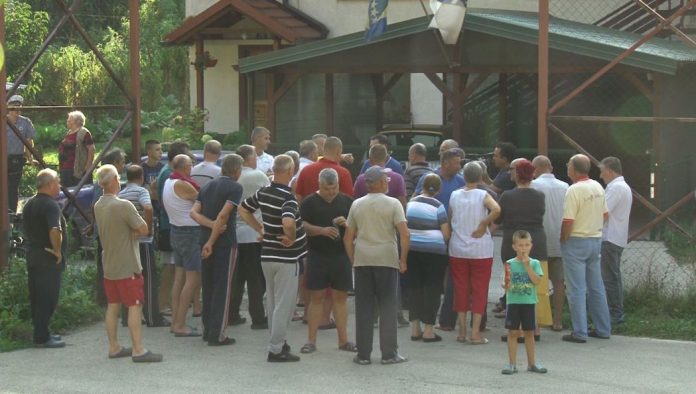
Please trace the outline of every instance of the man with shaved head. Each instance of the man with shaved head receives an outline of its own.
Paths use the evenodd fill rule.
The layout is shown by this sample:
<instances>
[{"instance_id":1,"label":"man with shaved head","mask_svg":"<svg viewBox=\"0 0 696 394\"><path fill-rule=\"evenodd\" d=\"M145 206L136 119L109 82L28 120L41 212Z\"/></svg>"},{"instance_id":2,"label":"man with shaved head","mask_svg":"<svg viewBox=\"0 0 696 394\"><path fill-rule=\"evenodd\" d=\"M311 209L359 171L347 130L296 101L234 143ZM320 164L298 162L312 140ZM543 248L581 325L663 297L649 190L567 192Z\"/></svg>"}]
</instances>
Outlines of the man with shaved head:
<instances>
[{"instance_id":1,"label":"man with shaved head","mask_svg":"<svg viewBox=\"0 0 696 394\"><path fill-rule=\"evenodd\" d=\"M543 220L543 225L546 236L549 275L549 279L553 284L553 330L559 332L562 328L561 320L563 305L565 301L565 287L563 269L563 263L560 245L560 235L565 195L568 188L568 184L554 177L552 164L548 157L540 155L532 160L536 178L532 181L531 186L545 194L545 212Z\"/></svg>"},{"instance_id":2,"label":"man with shaved head","mask_svg":"<svg viewBox=\"0 0 696 394\"><path fill-rule=\"evenodd\" d=\"M204 154L203 161L194 167L191 172L191 177L202 187L212 180L220 176L221 172L221 168L217 163L217 162L221 155L222 145L216 140L208 140L204 146Z\"/></svg>"},{"instance_id":3,"label":"man with shaved head","mask_svg":"<svg viewBox=\"0 0 696 394\"><path fill-rule=\"evenodd\" d=\"M591 163L587 155L575 154L567 164L567 173L573 183L566 192L560 241L563 257L568 300L573 328L572 333L562 336L564 341L575 343L585 343L588 336L607 340L611 334L610 316L601 272L600 255L603 225L608 216L608 212L604 190L599 183L589 178ZM587 311L588 309L596 329L588 332Z\"/></svg>"},{"instance_id":4,"label":"man with shaved head","mask_svg":"<svg viewBox=\"0 0 696 394\"><path fill-rule=\"evenodd\" d=\"M421 143L415 143L409 148L408 155L409 166L404 173L404 178L406 190L406 194L408 198L412 197L415 190L416 185L423 175L432 171L429 164L426 160L427 156L427 149L425 145Z\"/></svg>"}]
</instances>

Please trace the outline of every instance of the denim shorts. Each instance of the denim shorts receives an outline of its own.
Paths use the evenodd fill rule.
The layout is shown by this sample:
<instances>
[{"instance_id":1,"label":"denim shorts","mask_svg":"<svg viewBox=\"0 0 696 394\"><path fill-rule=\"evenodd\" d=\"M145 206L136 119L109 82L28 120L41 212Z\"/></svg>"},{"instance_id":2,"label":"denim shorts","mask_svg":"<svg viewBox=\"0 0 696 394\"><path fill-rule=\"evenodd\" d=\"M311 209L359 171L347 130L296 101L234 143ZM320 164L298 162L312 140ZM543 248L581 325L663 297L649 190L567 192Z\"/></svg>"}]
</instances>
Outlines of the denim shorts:
<instances>
[{"instance_id":1,"label":"denim shorts","mask_svg":"<svg viewBox=\"0 0 696 394\"><path fill-rule=\"evenodd\" d=\"M172 249L172 254L176 267L182 267L186 271L201 271L201 247L199 243L200 233L200 226L188 226L180 227L171 225L170 232L170 238Z\"/></svg>"}]
</instances>

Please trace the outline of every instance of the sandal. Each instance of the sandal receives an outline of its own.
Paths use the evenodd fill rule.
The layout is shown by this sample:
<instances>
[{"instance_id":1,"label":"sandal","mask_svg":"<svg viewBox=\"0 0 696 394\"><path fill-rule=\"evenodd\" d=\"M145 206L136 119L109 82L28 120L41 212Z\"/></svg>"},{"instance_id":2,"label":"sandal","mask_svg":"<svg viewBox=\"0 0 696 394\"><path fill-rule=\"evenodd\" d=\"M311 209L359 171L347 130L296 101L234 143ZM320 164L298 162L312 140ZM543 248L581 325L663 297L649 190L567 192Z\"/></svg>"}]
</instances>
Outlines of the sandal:
<instances>
[{"instance_id":1,"label":"sandal","mask_svg":"<svg viewBox=\"0 0 696 394\"><path fill-rule=\"evenodd\" d=\"M160 354L152 353L152 352L148 350L143 354L139 356L132 356L132 361L138 363L162 362L163 356Z\"/></svg>"},{"instance_id":2,"label":"sandal","mask_svg":"<svg viewBox=\"0 0 696 394\"><path fill-rule=\"evenodd\" d=\"M422 333L416 336L411 335L410 339L412 340L410 341L418 341L423 339L423 335Z\"/></svg>"},{"instance_id":3,"label":"sandal","mask_svg":"<svg viewBox=\"0 0 696 394\"><path fill-rule=\"evenodd\" d=\"M353 343L351 342L347 342L337 348L339 349L339 350L351 352L357 352L358 350L357 346Z\"/></svg>"},{"instance_id":4,"label":"sandal","mask_svg":"<svg viewBox=\"0 0 696 394\"><path fill-rule=\"evenodd\" d=\"M128 347L121 347L121 348L117 353L113 354L109 354L108 357L110 359L122 358L127 357L131 357L132 355L132 349Z\"/></svg>"},{"instance_id":5,"label":"sandal","mask_svg":"<svg viewBox=\"0 0 696 394\"><path fill-rule=\"evenodd\" d=\"M315 352L317 349L315 344L311 343L307 343L301 347L300 352L304 354L309 354Z\"/></svg>"},{"instance_id":6,"label":"sandal","mask_svg":"<svg viewBox=\"0 0 696 394\"><path fill-rule=\"evenodd\" d=\"M460 343L467 343L468 341L469 340L465 337L459 336L457 336L456 341Z\"/></svg>"}]
</instances>

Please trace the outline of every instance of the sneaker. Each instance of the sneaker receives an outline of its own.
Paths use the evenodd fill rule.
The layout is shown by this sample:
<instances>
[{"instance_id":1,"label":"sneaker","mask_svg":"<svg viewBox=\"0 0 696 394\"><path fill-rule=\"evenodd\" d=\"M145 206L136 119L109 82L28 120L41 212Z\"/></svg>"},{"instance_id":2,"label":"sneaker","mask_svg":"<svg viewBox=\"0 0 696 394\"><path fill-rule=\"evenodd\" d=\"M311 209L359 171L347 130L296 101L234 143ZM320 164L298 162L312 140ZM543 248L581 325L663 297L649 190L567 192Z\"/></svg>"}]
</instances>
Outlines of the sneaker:
<instances>
[{"instance_id":1,"label":"sneaker","mask_svg":"<svg viewBox=\"0 0 696 394\"><path fill-rule=\"evenodd\" d=\"M508 364L502 369L501 373L504 375L510 375L514 374L518 372L517 366L512 364Z\"/></svg>"},{"instance_id":2,"label":"sneaker","mask_svg":"<svg viewBox=\"0 0 696 394\"><path fill-rule=\"evenodd\" d=\"M393 358L387 359L382 359L381 362L382 365L387 365L403 363L408 361L408 358L400 355L401 354L396 353Z\"/></svg>"},{"instance_id":3,"label":"sneaker","mask_svg":"<svg viewBox=\"0 0 696 394\"><path fill-rule=\"evenodd\" d=\"M353 362L360 365L369 365L371 364L371 360L369 359L362 359L357 355L353 358Z\"/></svg>"},{"instance_id":4,"label":"sneaker","mask_svg":"<svg viewBox=\"0 0 696 394\"><path fill-rule=\"evenodd\" d=\"M403 328L401 327L406 327L410 326L410 322L404 318L403 314L400 312L399 314L398 312L397 319L398 327Z\"/></svg>"},{"instance_id":5,"label":"sneaker","mask_svg":"<svg viewBox=\"0 0 696 394\"><path fill-rule=\"evenodd\" d=\"M567 335L563 335L562 340L567 342L576 343L586 343L586 339L576 336L573 334L565 334Z\"/></svg>"},{"instance_id":6,"label":"sneaker","mask_svg":"<svg viewBox=\"0 0 696 394\"><path fill-rule=\"evenodd\" d=\"M282 348L282 352L289 353L291 351L291 347L286 343L288 342L284 342L284 344Z\"/></svg>"},{"instance_id":7,"label":"sneaker","mask_svg":"<svg viewBox=\"0 0 696 394\"><path fill-rule=\"evenodd\" d=\"M52 337L49 340L43 343L38 343L34 344L35 349L36 348L61 348L65 347L66 343L61 340L57 340Z\"/></svg>"},{"instance_id":8,"label":"sneaker","mask_svg":"<svg viewBox=\"0 0 696 394\"><path fill-rule=\"evenodd\" d=\"M543 374L547 373L547 369L545 367L541 366L541 364L536 363L526 369L528 370L526 371Z\"/></svg>"},{"instance_id":9,"label":"sneaker","mask_svg":"<svg viewBox=\"0 0 696 394\"><path fill-rule=\"evenodd\" d=\"M289 352L281 351L280 353L276 354L275 354L271 352L268 353L267 361L270 362L295 362L300 361L300 357L294 355Z\"/></svg>"}]
</instances>

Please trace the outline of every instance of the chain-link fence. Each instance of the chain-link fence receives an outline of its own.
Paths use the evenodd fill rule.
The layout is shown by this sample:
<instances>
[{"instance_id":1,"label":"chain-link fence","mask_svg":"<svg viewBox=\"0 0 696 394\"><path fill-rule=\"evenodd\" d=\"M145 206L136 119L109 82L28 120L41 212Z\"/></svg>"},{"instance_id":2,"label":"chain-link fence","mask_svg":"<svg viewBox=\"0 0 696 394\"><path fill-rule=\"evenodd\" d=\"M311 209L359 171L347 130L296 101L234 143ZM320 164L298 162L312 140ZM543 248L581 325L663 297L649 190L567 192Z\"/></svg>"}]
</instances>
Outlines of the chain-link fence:
<instances>
[{"instance_id":1,"label":"chain-link fence","mask_svg":"<svg viewBox=\"0 0 696 394\"><path fill-rule=\"evenodd\" d=\"M682 68L674 75L662 75L647 69L631 68L619 65L575 97L551 117L551 121L565 136L549 130L549 148L554 150L580 147L599 160L609 155L621 158L626 179L636 192L631 214L630 231L634 238L623 252L622 261L625 288L648 284L670 293L686 293L696 280L696 228L693 193L695 186L696 158L687 148L696 142L690 134L693 124L675 120L655 121L654 117L696 118L696 112L688 104L688 91L693 92L693 82L696 78L696 69ZM658 19L636 1L581 1L551 0L550 7L551 16L638 34L646 34L659 23ZM591 73L551 77L549 85L550 107L590 77ZM684 5L684 1L653 0L644 2L656 10L667 19ZM683 198L687 200L667 218L678 226L664 221L647 230L647 226L656 216L654 207L664 211ZM673 26L688 29L693 22L693 11L674 20ZM655 40L680 40L671 30L663 29ZM595 167L591 177L598 179L598 171ZM561 158L556 159L557 168Z\"/></svg>"}]
</instances>

